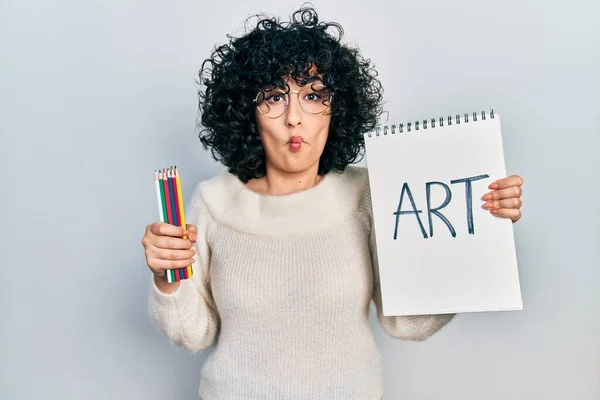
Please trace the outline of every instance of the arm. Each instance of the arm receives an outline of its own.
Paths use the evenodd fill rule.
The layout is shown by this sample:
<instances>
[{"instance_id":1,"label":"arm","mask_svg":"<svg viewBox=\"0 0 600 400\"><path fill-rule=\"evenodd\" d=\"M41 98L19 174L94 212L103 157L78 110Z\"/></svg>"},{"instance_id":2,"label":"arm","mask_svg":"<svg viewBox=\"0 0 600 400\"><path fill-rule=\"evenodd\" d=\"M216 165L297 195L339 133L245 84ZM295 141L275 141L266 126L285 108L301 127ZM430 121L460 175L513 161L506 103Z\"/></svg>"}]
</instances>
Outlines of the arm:
<instances>
[{"instance_id":1,"label":"arm","mask_svg":"<svg viewBox=\"0 0 600 400\"><path fill-rule=\"evenodd\" d=\"M210 284L210 248L206 239L209 216L197 187L190 201L190 208L185 215L191 217L189 223L197 226L198 234L195 246L196 252L196 260L192 266L193 272L192 278L180 281L177 285L168 283L169 289L155 282L153 277L151 281L148 302L149 315L154 326L169 339L171 343L181 346L193 352L204 350L213 344L218 334L219 328L219 318L217 309L213 299Z\"/></svg>"},{"instance_id":2,"label":"arm","mask_svg":"<svg viewBox=\"0 0 600 400\"><path fill-rule=\"evenodd\" d=\"M408 316L383 316L382 304L376 248L374 233L371 231L370 248L373 270L373 291L372 298L376 306L378 320L385 331L391 336L400 339L416 341L422 341L428 338L438 331L454 318L455 314L422 315Z\"/></svg>"},{"instance_id":3,"label":"arm","mask_svg":"<svg viewBox=\"0 0 600 400\"><path fill-rule=\"evenodd\" d=\"M382 302L376 240L374 225L372 215L372 210L369 186L367 182L362 207L368 215L368 219L370 232L369 237L369 248L373 272L373 286L372 299L376 306L378 320L385 331L391 336L400 339L415 341L422 341L428 338L438 331L454 318L455 314L422 315L408 316L383 316Z\"/></svg>"}]
</instances>

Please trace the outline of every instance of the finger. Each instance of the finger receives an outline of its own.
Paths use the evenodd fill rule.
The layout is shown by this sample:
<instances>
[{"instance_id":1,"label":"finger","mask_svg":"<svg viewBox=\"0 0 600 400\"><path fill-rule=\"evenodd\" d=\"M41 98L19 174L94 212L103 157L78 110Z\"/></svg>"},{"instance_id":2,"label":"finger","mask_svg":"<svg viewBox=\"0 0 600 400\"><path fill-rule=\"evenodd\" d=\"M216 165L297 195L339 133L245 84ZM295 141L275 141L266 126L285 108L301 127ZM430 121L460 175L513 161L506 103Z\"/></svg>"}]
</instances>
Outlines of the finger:
<instances>
[{"instance_id":1,"label":"finger","mask_svg":"<svg viewBox=\"0 0 600 400\"><path fill-rule=\"evenodd\" d=\"M195 256L196 252L195 249L180 250L155 248L155 249L150 250L154 258L165 260L180 260L189 259Z\"/></svg>"},{"instance_id":2,"label":"finger","mask_svg":"<svg viewBox=\"0 0 600 400\"><path fill-rule=\"evenodd\" d=\"M513 222L517 222L522 216L521 210L517 209L510 209L502 208L500 209L495 209L491 210L491 213L495 216L503 218L508 218L512 220Z\"/></svg>"},{"instance_id":3,"label":"finger","mask_svg":"<svg viewBox=\"0 0 600 400\"><path fill-rule=\"evenodd\" d=\"M483 195L481 199L485 201L498 200L516 197L517 198L521 197L522 192L522 188L519 186L512 186L507 188L496 190L489 192Z\"/></svg>"},{"instance_id":4,"label":"finger","mask_svg":"<svg viewBox=\"0 0 600 400\"><path fill-rule=\"evenodd\" d=\"M197 232L198 234L197 228L196 226L192 224L189 224L186 226L187 230L188 240L189 238L192 242L196 242L197 238Z\"/></svg>"},{"instance_id":5,"label":"finger","mask_svg":"<svg viewBox=\"0 0 600 400\"><path fill-rule=\"evenodd\" d=\"M184 232L182 227L163 222L157 222L152 224L150 229L151 233L157 236L161 236L182 237Z\"/></svg>"},{"instance_id":6,"label":"finger","mask_svg":"<svg viewBox=\"0 0 600 400\"><path fill-rule=\"evenodd\" d=\"M517 175L512 175L507 177L497 180L489 185L490 190L491 189L503 189L512 186L519 186L519 187L523 185L523 180L521 176Z\"/></svg>"},{"instance_id":7,"label":"finger","mask_svg":"<svg viewBox=\"0 0 600 400\"><path fill-rule=\"evenodd\" d=\"M195 245L189 240L184 239L175 237L165 236L155 236L152 243L155 247L163 249L188 249Z\"/></svg>"},{"instance_id":8,"label":"finger","mask_svg":"<svg viewBox=\"0 0 600 400\"><path fill-rule=\"evenodd\" d=\"M491 201L487 202L482 205L483 208L488 210L495 209L507 208L518 209L521 207L522 203L521 198L512 197L511 198L499 200Z\"/></svg>"},{"instance_id":9,"label":"finger","mask_svg":"<svg viewBox=\"0 0 600 400\"><path fill-rule=\"evenodd\" d=\"M175 260L171 260L153 259L151 263L150 262L150 267L154 270L162 270L182 268L186 267L194 263L196 261L193 259Z\"/></svg>"}]
</instances>

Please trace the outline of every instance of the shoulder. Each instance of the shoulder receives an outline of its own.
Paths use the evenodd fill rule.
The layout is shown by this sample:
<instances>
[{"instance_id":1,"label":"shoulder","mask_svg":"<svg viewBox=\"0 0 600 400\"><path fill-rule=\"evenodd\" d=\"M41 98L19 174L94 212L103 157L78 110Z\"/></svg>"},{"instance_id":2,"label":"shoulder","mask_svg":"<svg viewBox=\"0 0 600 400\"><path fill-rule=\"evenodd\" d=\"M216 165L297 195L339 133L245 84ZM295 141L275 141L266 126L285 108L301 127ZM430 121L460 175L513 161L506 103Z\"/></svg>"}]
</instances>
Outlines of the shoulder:
<instances>
[{"instance_id":1,"label":"shoulder","mask_svg":"<svg viewBox=\"0 0 600 400\"><path fill-rule=\"evenodd\" d=\"M210 178L200 182L197 187L197 195L208 206L223 204L226 199L230 198L241 191L243 187L243 183L235 176L226 171L222 171Z\"/></svg>"},{"instance_id":2,"label":"shoulder","mask_svg":"<svg viewBox=\"0 0 600 400\"><path fill-rule=\"evenodd\" d=\"M226 198L231 189L228 189L232 184L226 173L221 172L214 176L207 179L202 180L197 183L193 190L186 208L186 215L189 223L200 224L204 221L212 220L215 211L213 206L223 203L222 199Z\"/></svg>"},{"instance_id":3,"label":"shoulder","mask_svg":"<svg viewBox=\"0 0 600 400\"><path fill-rule=\"evenodd\" d=\"M363 213L370 217L372 214L371 196L369 176L368 172L368 168L364 167L352 167L351 173L355 175L354 179L358 182L357 187L360 191L359 196L359 201L357 205L357 210L361 213Z\"/></svg>"},{"instance_id":4,"label":"shoulder","mask_svg":"<svg viewBox=\"0 0 600 400\"><path fill-rule=\"evenodd\" d=\"M365 227L370 231L372 224L372 210L370 184L368 169L367 167L351 166L346 169L345 173L349 188L350 186L354 192L351 196L356 200L356 204L352 206L358 216L362 221Z\"/></svg>"},{"instance_id":5,"label":"shoulder","mask_svg":"<svg viewBox=\"0 0 600 400\"><path fill-rule=\"evenodd\" d=\"M345 169L341 175L342 179L349 185L358 189L364 189L364 187L367 183L368 179L368 171L366 167L359 166L353 165L348 165Z\"/></svg>"},{"instance_id":6,"label":"shoulder","mask_svg":"<svg viewBox=\"0 0 600 400\"><path fill-rule=\"evenodd\" d=\"M348 190L350 198L356 199L356 210L361 213L370 214L371 206L370 186L368 170L366 167L356 166L348 166L342 175L344 183L344 187Z\"/></svg>"}]
</instances>

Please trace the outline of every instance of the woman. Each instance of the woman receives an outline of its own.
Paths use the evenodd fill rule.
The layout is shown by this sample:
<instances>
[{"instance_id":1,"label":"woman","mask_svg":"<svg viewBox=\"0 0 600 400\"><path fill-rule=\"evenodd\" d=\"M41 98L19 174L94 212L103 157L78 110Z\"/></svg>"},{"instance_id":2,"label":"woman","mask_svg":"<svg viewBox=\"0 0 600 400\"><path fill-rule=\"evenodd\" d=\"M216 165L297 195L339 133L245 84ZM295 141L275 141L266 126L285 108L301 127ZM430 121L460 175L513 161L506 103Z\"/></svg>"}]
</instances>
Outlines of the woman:
<instances>
[{"instance_id":1,"label":"woman","mask_svg":"<svg viewBox=\"0 0 600 400\"><path fill-rule=\"evenodd\" d=\"M382 89L371 66L356 51L340 45L341 27L334 23L321 23L313 9L297 10L289 24L269 19L261 20L253 31L216 49L200 74L206 89L199 94L202 117L201 142L229 171L199 184L190 199L186 216L191 222L187 230L157 221L147 226L143 241L147 262L153 274L149 304L152 321L173 343L195 352L216 345L203 367L199 395L204 399L381 399L383 395L381 359L368 322L369 304L374 300L379 321L387 333L400 339L425 340L453 319L453 315L383 317L367 171L352 165L363 148L363 133L374 128L381 109ZM521 177L513 176L495 182L483 204L492 214L517 221L520 217ZM165 269L185 267L193 261L193 278L171 284L165 280ZM328 33L327 29L338 28L338 39Z\"/></svg>"}]
</instances>

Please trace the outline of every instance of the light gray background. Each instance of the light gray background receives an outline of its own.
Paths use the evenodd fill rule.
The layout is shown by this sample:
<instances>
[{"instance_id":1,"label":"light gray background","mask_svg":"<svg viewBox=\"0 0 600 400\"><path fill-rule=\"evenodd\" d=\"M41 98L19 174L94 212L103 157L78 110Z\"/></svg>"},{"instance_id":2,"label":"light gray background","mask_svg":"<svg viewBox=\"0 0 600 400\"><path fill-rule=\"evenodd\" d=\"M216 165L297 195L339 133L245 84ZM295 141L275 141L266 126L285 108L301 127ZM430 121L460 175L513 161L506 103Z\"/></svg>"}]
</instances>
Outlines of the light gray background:
<instances>
[{"instance_id":1,"label":"light gray background","mask_svg":"<svg viewBox=\"0 0 600 400\"><path fill-rule=\"evenodd\" d=\"M214 44L224 42L226 33L240 34L244 18L259 10L287 17L301 2L247 1L45 1L0 1L0 108L2 203L0 306L0 399L196 399L200 368L208 352L194 356L170 346L150 325L145 307L149 276L140 242L145 226L157 218L153 169L175 163L182 169L183 191L188 195L195 184L221 170L202 149L194 130L197 115L196 72ZM600 398L600 300L598 189L598 138L600 131L600 8L597 1L475 1L347 2L338 0L314 2L322 18L341 21L350 42L375 62L385 89L390 119L397 122L494 108L502 114L508 172L524 176L524 219L515 226L525 310L519 312L463 314L427 342L417 343L398 341L386 335L377 323L372 309L371 319L384 359L386 400L453 399L549 399L590 400Z\"/></svg>"}]
</instances>

